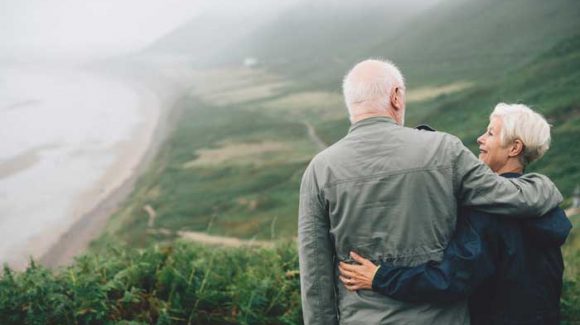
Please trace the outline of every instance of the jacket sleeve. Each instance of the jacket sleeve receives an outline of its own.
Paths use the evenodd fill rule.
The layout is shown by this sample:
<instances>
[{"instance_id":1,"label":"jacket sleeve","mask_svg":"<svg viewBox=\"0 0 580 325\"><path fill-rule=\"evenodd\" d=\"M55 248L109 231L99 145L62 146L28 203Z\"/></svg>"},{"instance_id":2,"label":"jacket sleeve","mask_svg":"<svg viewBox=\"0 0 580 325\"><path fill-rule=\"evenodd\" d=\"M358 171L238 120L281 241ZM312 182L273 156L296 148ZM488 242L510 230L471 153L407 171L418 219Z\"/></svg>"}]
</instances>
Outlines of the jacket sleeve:
<instances>
[{"instance_id":1,"label":"jacket sleeve","mask_svg":"<svg viewBox=\"0 0 580 325\"><path fill-rule=\"evenodd\" d=\"M413 267L397 267L382 263L375 276L372 284L373 290L396 299L411 302L445 302L465 299L480 284L494 273L496 268L494 263L497 252L497 246L485 240L480 230L474 228L472 217L461 217L454 235L444 253L443 259L439 262L432 261ZM478 218L491 218L485 215Z\"/></svg>"},{"instance_id":2,"label":"jacket sleeve","mask_svg":"<svg viewBox=\"0 0 580 325\"><path fill-rule=\"evenodd\" d=\"M554 246L559 247L564 244L572 228L572 225L565 213L561 208L556 208L551 211L545 216L541 218L530 219L522 223L524 231L536 242L544 246Z\"/></svg>"},{"instance_id":3,"label":"jacket sleeve","mask_svg":"<svg viewBox=\"0 0 580 325\"><path fill-rule=\"evenodd\" d=\"M540 217L559 205L563 199L561 194L551 180L545 176L535 173L526 174L521 177L508 179L500 176L491 171L486 165L475 157L461 142L458 138L452 137L452 149L449 154L454 156L453 169L454 186L461 205L465 207L470 207L476 210L493 214L516 217Z\"/></svg>"},{"instance_id":4,"label":"jacket sleeve","mask_svg":"<svg viewBox=\"0 0 580 325\"><path fill-rule=\"evenodd\" d=\"M338 324L338 320L335 293L335 282L334 251L329 232L330 226L328 213L321 197L312 162L306 170L302 179L300 194L298 231L301 292L303 315L305 324Z\"/></svg>"}]
</instances>

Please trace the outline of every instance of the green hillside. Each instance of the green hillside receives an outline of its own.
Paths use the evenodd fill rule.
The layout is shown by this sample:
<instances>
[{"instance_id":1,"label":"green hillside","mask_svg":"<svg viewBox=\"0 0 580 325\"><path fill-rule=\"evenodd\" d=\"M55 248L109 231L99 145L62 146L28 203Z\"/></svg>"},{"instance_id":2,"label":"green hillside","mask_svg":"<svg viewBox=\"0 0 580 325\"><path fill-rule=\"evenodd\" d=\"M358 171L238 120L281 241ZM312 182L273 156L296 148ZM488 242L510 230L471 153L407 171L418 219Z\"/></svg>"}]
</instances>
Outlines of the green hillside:
<instances>
[{"instance_id":1,"label":"green hillside","mask_svg":"<svg viewBox=\"0 0 580 325\"><path fill-rule=\"evenodd\" d=\"M187 236L186 232L201 232L250 239L292 238L296 235L297 198L301 173L313 155L320 149L310 132L327 144L331 144L341 138L348 130L348 123L337 83L334 91L309 90L300 92L301 82L267 69L229 68L198 71L195 91L183 101L182 115L174 132L149 172L142 178L138 187L126 204L111 220L106 234L134 244L144 245L150 242L164 241ZM580 183L580 147L574 145L580 137L580 36L572 36L562 40L550 49L531 58L519 66L448 92L437 90L442 88L408 87L408 125L427 123L442 131L457 135L475 151L475 140L487 126L489 113L498 102L521 102L529 105L545 115L553 126L553 140L551 149L543 159L531 165L528 171L538 171L551 177L566 197L570 196L575 185ZM155 213L155 221L151 224L146 207ZM421 98L416 93L432 93Z\"/></svg>"},{"instance_id":2,"label":"green hillside","mask_svg":"<svg viewBox=\"0 0 580 325\"><path fill-rule=\"evenodd\" d=\"M218 41L220 53L215 60L239 64L247 56L256 56L260 63L259 69L244 69L231 64L199 73L196 92L184 101L183 116L172 138L159 157L156 169L143 178L142 185L111 224L111 231L144 243L150 238L169 239L179 236L173 230L206 232L237 237L267 239L277 236L290 237L295 235L296 198L300 172L318 149L308 138L305 122L309 122L323 141L330 145L345 134L348 124L340 95L340 78L355 61L374 55L388 56L401 66L409 85L408 124L429 123L441 130L456 134L474 149L477 137L486 126L488 114L497 102L525 102L548 116L554 125L554 140L552 149L545 158L529 168L552 176L567 196L580 175L574 162L578 154L570 144L576 137L575 121L578 104L577 79L577 38L570 38L580 27L580 2L568 0L542 1L538 0L484 1L449 0L438 2L424 2L422 11L413 11L411 6L371 0L362 4L299 4L255 31L235 36L230 47ZM211 30L211 19L202 19L185 26L156 43L155 48L170 47L183 53L192 47L191 37ZM157 214L155 226L162 231L147 230L147 215L143 210L148 204ZM461 81L467 86L445 93L428 87L453 85ZM435 95L411 100L413 91L426 89ZM201 152L218 158L195 163ZM249 154L235 153L233 148L245 148ZM208 39L198 37L203 44Z\"/></svg>"},{"instance_id":3,"label":"green hillside","mask_svg":"<svg viewBox=\"0 0 580 325\"><path fill-rule=\"evenodd\" d=\"M468 92L440 98L432 102L415 108L423 114L414 117L414 122L427 122L437 128L460 136L468 146L476 149L475 138L483 132L487 117L497 102L518 102L527 104L546 116L552 126L552 141L551 148L543 159L531 165L528 171L537 171L552 177L562 192L567 197L571 196L574 186L580 183L580 149L576 144L580 139L580 66L580 34L559 43L551 50L541 55L521 68L507 73L493 82L484 83Z\"/></svg>"},{"instance_id":4,"label":"green hillside","mask_svg":"<svg viewBox=\"0 0 580 325\"><path fill-rule=\"evenodd\" d=\"M440 8L427 13L410 24L399 36L396 40L387 40L377 45L374 50L383 52L385 56L391 58L401 65L412 85L417 84L430 83L434 81L449 82L462 79L485 81L515 70L536 58L538 54L546 51L562 40L580 31L580 2L572 0L543 1L539 0L511 0L473 1L453 0L441 2Z\"/></svg>"},{"instance_id":5,"label":"green hillside","mask_svg":"<svg viewBox=\"0 0 580 325\"><path fill-rule=\"evenodd\" d=\"M344 74L354 63L369 57L384 57L394 60L405 72L410 86L427 85L450 82L458 80L480 80L495 77L524 64L580 29L580 2L573 0L490 0L486 1L449 0L425 3L420 11L412 10L412 4L405 6L401 2L379 1L333 5L323 2L300 6L232 44L222 56L234 63L239 62L246 56L256 57L268 69L299 81L298 87L333 90Z\"/></svg>"}]
</instances>

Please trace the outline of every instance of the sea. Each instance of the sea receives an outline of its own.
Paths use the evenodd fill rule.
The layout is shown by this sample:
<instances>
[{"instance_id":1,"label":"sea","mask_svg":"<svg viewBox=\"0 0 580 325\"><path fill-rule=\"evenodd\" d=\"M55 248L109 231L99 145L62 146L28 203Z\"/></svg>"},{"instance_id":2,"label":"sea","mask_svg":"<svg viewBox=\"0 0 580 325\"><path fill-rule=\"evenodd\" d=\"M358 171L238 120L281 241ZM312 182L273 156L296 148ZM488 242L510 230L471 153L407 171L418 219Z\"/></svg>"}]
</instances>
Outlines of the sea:
<instances>
[{"instance_id":1,"label":"sea","mask_svg":"<svg viewBox=\"0 0 580 325\"><path fill-rule=\"evenodd\" d=\"M154 93L109 73L100 73L92 69L72 67L20 64L0 64L0 265L23 266L31 257L38 258L81 216L103 199L121 180L132 172L150 142L142 137L152 136L155 123L151 121L159 118ZM134 152L134 157L127 158L127 147ZM119 164L119 159L135 160ZM122 167L127 170L114 170Z\"/></svg>"}]
</instances>

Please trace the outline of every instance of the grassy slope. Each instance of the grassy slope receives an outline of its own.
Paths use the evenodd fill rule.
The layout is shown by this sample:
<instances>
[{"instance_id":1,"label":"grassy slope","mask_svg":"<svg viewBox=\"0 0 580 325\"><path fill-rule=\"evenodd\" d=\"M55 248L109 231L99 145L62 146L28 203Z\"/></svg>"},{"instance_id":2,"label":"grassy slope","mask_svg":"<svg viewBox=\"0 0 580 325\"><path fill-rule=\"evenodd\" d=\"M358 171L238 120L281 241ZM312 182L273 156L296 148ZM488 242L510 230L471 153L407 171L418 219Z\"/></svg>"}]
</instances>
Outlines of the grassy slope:
<instances>
[{"instance_id":1,"label":"grassy slope","mask_svg":"<svg viewBox=\"0 0 580 325\"><path fill-rule=\"evenodd\" d=\"M497 103L502 102L512 103L516 102L525 103L545 115L552 125L552 141L551 148L543 159L530 165L528 171L537 171L551 176L565 196L571 196L574 186L580 183L580 168L577 163L580 159L580 147L574 145L580 138L580 67L580 35L563 40L553 48L518 69L505 74L491 82L482 82L467 90L449 95L442 95L433 100L408 104L407 125L427 123L439 130L457 135L475 152L477 147L475 140L487 126L489 115ZM333 142L339 139L341 134L335 130L344 129L345 119L337 119L333 121L327 121L320 131L321 135Z\"/></svg>"},{"instance_id":2,"label":"grassy slope","mask_svg":"<svg viewBox=\"0 0 580 325\"><path fill-rule=\"evenodd\" d=\"M367 0L359 3L341 2L302 3L298 6L274 17L254 30L244 27L243 21L252 18L246 11L239 17L224 23L223 17L201 16L156 42L149 50L155 52L177 52L191 57L196 64L217 65L224 63L238 65L247 57L256 57L262 66L299 82L292 85L294 90L315 89L334 90L345 72L353 63L369 57L387 57L398 63L406 74L410 86L439 84L460 80L478 80L495 77L506 71L519 67L580 28L580 3L575 0L489 0L483 1L455 0L429 1L419 7L399 1Z\"/></svg>"},{"instance_id":3,"label":"grassy slope","mask_svg":"<svg viewBox=\"0 0 580 325\"><path fill-rule=\"evenodd\" d=\"M121 211L115 215L109 227L109 234L118 234L121 238L136 244L144 244L149 241L165 240L177 237L175 231L203 231L237 237L269 239L273 237L291 237L295 235L296 204L301 173L315 150L306 137L306 128L298 121L286 120L249 111L209 105L192 99L187 104L176 130L156 161L154 166L141 181L138 187ZM184 165L198 158L200 150L223 149L234 150L237 145L253 144L258 147L264 142L284 144L281 151L270 151L237 155L226 161L214 162L186 168ZM143 209L146 204L154 208L157 214L154 229L165 229L173 231L164 235L147 230L147 215Z\"/></svg>"},{"instance_id":4,"label":"grassy slope","mask_svg":"<svg viewBox=\"0 0 580 325\"><path fill-rule=\"evenodd\" d=\"M500 78L491 83L487 83L461 94L439 99L422 107L416 107L417 110L424 110L424 115L415 121L427 122L439 129L458 135L473 148L477 147L474 141L486 126L487 117L497 102L520 102L529 105L546 116L553 126L552 133L553 140L550 150L543 159L530 166L529 171L539 171L552 177L565 196L571 196L574 186L580 182L580 168L577 163L580 158L580 147L573 145L579 140L580 130L580 60L580 35L563 41L551 50L537 58L527 65Z\"/></svg>"},{"instance_id":5,"label":"grassy slope","mask_svg":"<svg viewBox=\"0 0 580 325\"><path fill-rule=\"evenodd\" d=\"M314 4L288 12L269 24L232 45L228 53L234 62L241 62L241 57L256 56L265 67L300 82L294 85L300 89L318 88L328 90L334 90L344 73L353 63L369 57L385 57L394 60L405 71L410 86L445 83L462 79L477 80L495 77L506 71L520 66L551 47L562 39L580 29L580 3L574 0L556 0L552 1L534 0L491 0L485 1L450 0L442 1L431 9L416 13L409 12L409 8L401 7L388 2L370 4L342 5Z\"/></svg>"},{"instance_id":6,"label":"grassy slope","mask_svg":"<svg viewBox=\"0 0 580 325\"><path fill-rule=\"evenodd\" d=\"M242 78L228 87L208 90L189 99L175 132L152 168L125 207L113 219L108 232L131 242L143 244L148 242L176 238L176 231L206 231L221 235L265 239L296 236L297 195L301 172L317 149L309 139L303 121L310 121L322 139L329 144L345 135L348 125L339 95L325 92L313 93L288 92L291 81L270 76L258 75L250 70L241 74ZM475 150L475 139L487 125L487 117L497 102L523 102L545 114L554 126L552 147L544 159L530 166L529 171L538 171L551 176L567 198L575 185L580 182L580 170L576 162L580 159L580 147L574 145L580 133L580 94L577 90L580 85L580 35L561 42L553 48L524 65L489 82L481 82L469 89L449 95L442 95L430 101L408 104L408 124L428 123L440 130L458 135L469 146ZM203 151L254 143L259 145L265 141L285 144L288 150L241 154L226 161L184 168L184 164L195 160ZM147 229L147 215L142 208L149 204L158 213L154 229ZM280 85L275 90L247 98L248 94L259 85Z\"/></svg>"},{"instance_id":7,"label":"grassy slope","mask_svg":"<svg viewBox=\"0 0 580 325\"><path fill-rule=\"evenodd\" d=\"M573 0L544 1L540 0L511 0L471 1L455 0L442 2L441 6L446 7L417 18L394 42L389 40L379 44L375 49L381 51L401 65L406 74L411 86L419 84L438 82L449 82L462 79L488 80L500 76L505 72L517 69L557 43L580 29L580 22L577 18L580 14L580 3Z\"/></svg>"}]
</instances>

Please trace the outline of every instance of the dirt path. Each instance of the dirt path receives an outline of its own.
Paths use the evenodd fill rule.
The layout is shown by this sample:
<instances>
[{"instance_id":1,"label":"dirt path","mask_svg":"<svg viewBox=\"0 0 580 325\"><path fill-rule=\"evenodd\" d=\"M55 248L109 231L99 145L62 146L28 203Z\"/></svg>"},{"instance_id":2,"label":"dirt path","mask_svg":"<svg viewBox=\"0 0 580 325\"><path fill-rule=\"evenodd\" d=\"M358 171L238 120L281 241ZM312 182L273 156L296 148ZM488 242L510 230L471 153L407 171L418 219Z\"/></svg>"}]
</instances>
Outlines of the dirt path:
<instances>
[{"instance_id":1,"label":"dirt path","mask_svg":"<svg viewBox=\"0 0 580 325\"><path fill-rule=\"evenodd\" d=\"M315 129L310 123L305 121L303 123L306 127L308 131L308 135L311 140L317 147L320 152L328 147L326 143L316 134L316 130Z\"/></svg>"},{"instance_id":2,"label":"dirt path","mask_svg":"<svg viewBox=\"0 0 580 325\"><path fill-rule=\"evenodd\" d=\"M212 235L203 232L181 231L176 232L180 238L190 241L210 245L217 245L231 247L241 247L245 246L254 247L271 248L275 245L271 241L257 240L246 240L233 237L229 237ZM307 129L308 136L315 145L320 152L328 147L324 141L318 136L314 127L308 122L304 121L303 123Z\"/></svg>"},{"instance_id":3,"label":"dirt path","mask_svg":"<svg viewBox=\"0 0 580 325\"><path fill-rule=\"evenodd\" d=\"M176 232L180 238L190 241L204 244L225 246L232 247L238 247L247 246L254 247L271 248L275 245L270 241L256 240L245 240L237 238L232 237L216 236L201 232L181 231Z\"/></svg>"},{"instance_id":4,"label":"dirt path","mask_svg":"<svg viewBox=\"0 0 580 325\"><path fill-rule=\"evenodd\" d=\"M576 215L580 215L580 208L570 208L566 210L565 209L565 214L569 217Z\"/></svg>"}]
</instances>

